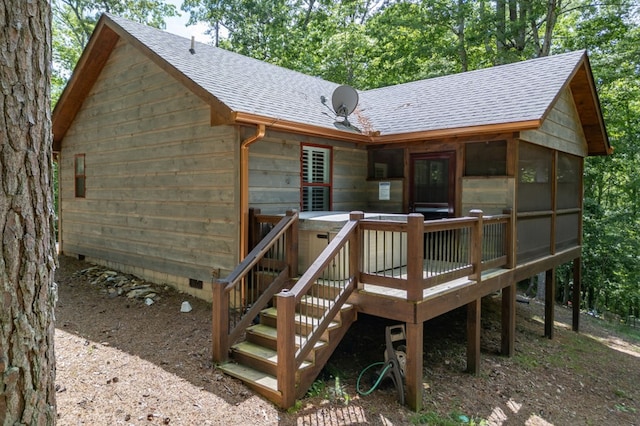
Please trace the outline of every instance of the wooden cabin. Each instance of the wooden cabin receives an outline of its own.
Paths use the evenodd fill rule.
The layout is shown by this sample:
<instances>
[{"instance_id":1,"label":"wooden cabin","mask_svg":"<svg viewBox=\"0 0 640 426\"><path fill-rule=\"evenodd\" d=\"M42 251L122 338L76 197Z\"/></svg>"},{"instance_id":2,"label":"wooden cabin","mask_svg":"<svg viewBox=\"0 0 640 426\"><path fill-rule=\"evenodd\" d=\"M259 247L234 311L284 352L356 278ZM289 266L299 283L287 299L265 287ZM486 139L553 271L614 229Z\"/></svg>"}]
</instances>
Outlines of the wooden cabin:
<instances>
[{"instance_id":1,"label":"wooden cabin","mask_svg":"<svg viewBox=\"0 0 640 426\"><path fill-rule=\"evenodd\" d=\"M107 14L100 21L53 113L54 148L60 166L59 241L61 252L171 285L212 302L214 358L226 370L285 408L305 393L359 312L394 319L407 325L406 401L415 410L422 405L422 333L424 321L464 305L468 308L469 371L479 369L480 298L503 290L503 353L513 354L515 323L515 282L541 272L547 271L547 309L545 335L552 336L554 267L574 262L574 328L578 327L584 157L611 153L587 54L581 51L356 93L360 101L345 125L326 103L339 85L196 42L192 50L190 40ZM251 324L260 315L260 325Z\"/></svg>"}]
</instances>

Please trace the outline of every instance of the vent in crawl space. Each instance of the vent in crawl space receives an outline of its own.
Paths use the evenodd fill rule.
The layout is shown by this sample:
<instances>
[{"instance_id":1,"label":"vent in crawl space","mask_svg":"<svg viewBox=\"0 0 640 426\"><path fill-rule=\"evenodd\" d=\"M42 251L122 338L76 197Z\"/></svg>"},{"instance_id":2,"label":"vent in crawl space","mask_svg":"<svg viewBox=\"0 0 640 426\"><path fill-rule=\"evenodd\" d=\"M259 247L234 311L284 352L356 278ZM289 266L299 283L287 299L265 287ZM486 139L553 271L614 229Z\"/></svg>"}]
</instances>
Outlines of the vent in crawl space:
<instances>
[{"instance_id":1,"label":"vent in crawl space","mask_svg":"<svg viewBox=\"0 0 640 426\"><path fill-rule=\"evenodd\" d=\"M202 289L203 287L203 282L204 281L191 278L189 280L189 285L191 288Z\"/></svg>"}]
</instances>

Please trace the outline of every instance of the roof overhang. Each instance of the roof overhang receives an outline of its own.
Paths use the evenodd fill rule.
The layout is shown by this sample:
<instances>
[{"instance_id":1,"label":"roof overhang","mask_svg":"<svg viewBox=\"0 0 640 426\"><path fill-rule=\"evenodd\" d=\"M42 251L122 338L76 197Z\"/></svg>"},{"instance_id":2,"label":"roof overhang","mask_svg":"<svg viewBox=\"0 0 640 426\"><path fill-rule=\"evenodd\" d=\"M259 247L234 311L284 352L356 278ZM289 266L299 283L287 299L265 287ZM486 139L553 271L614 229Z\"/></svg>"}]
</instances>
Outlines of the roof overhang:
<instances>
[{"instance_id":1,"label":"roof overhang","mask_svg":"<svg viewBox=\"0 0 640 426\"><path fill-rule=\"evenodd\" d=\"M85 98L97 80L117 42L122 39L133 45L162 69L182 83L187 88L211 106L212 122L232 122L232 111L226 105L182 73L126 31L107 16L103 14L96 25L95 29L74 70L72 75L54 109L52 116L53 146L53 151L60 151L63 138L68 130L80 109Z\"/></svg>"},{"instance_id":2,"label":"roof overhang","mask_svg":"<svg viewBox=\"0 0 640 426\"><path fill-rule=\"evenodd\" d=\"M404 143L437 140L447 138L463 138L484 135L509 133L535 129L541 125L541 120L534 120L518 122L473 126L459 128L441 129L407 133L381 135L377 132L368 134L336 130L273 118L238 112L231 113L232 122L220 123L221 124L265 125L267 129L286 132L293 132L306 135L369 145Z\"/></svg>"},{"instance_id":3,"label":"roof overhang","mask_svg":"<svg viewBox=\"0 0 640 426\"><path fill-rule=\"evenodd\" d=\"M609 155L613 153L613 148L610 144L603 117L601 107L588 57L585 52L582 60L576 69L571 79L569 84L579 115L582 126L588 146L588 154L592 156Z\"/></svg>"},{"instance_id":4,"label":"roof overhang","mask_svg":"<svg viewBox=\"0 0 640 426\"><path fill-rule=\"evenodd\" d=\"M96 28L54 110L52 115L53 151L60 151L63 138L80 109L85 98L97 80L117 42L121 39L133 45L151 60L209 105L211 110L211 124L244 124L265 125L268 129L302 134L361 144L388 144L414 142L458 137L463 138L483 135L531 130L540 127L544 119L472 126L457 128L436 129L405 133L385 134L378 132L351 132L335 129L232 110L213 95L187 77L181 72L121 27L106 15L103 15L97 23ZM571 89L588 145L588 155L610 155L613 150L609 142L588 58L585 53L567 83Z\"/></svg>"},{"instance_id":5,"label":"roof overhang","mask_svg":"<svg viewBox=\"0 0 640 426\"><path fill-rule=\"evenodd\" d=\"M61 95L54 109L52 116L53 150L60 151L62 140L81 107L86 95L92 88L118 40L119 36L113 29L104 25L104 16L99 21L73 72L72 76Z\"/></svg>"}]
</instances>

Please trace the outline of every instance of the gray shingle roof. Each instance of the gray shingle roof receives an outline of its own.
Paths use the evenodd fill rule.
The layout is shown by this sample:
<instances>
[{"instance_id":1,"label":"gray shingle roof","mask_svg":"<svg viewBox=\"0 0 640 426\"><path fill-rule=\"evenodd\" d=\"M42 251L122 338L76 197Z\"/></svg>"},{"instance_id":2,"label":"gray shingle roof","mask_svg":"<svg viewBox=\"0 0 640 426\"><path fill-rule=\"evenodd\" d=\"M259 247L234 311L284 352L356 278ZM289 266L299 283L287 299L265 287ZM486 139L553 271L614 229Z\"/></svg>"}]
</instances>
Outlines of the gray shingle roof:
<instances>
[{"instance_id":1,"label":"gray shingle roof","mask_svg":"<svg viewBox=\"0 0 640 426\"><path fill-rule=\"evenodd\" d=\"M580 51L569 53L425 80L367 91L362 94L360 106L363 113L370 120L372 127L384 134L393 134L518 122L541 119L569 79L585 53Z\"/></svg>"},{"instance_id":2,"label":"gray shingle roof","mask_svg":"<svg viewBox=\"0 0 640 426\"><path fill-rule=\"evenodd\" d=\"M586 59L584 50L506 65L366 91L359 91L360 103L349 120L367 134L383 140L394 140L393 135L409 134L421 138L427 132L446 134L449 130L464 129L470 131L478 126L505 125L515 131L525 122L536 124L542 120L558 95ZM334 124L336 115L319 100L324 96L330 101L337 84L201 43L195 43L195 54L190 54L191 40L108 14L102 20L111 28L120 27L119 33L136 40L164 67L168 65L179 78L191 80L191 87L201 95L211 96L226 106L233 113L246 114L244 123L259 122L247 117L258 117L262 123L276 127L279 121L287 129L297 129L305 125L308 133L340 136ZM71 107L69 113L53 114L57 121L57 142L63 137L66 127L74 113ZM606 132L601 124L603 136L598 139L606 141ZM598 115L597 94L593 101Z\"/></svg>"},{"instance_id":3,"label":"gray shingle roof","mask_svg":"<svg viewBox=\"0 0 640 426\"><path fill-rule=\"evenodd\" d=\"M359 91L360 103L350 121L365 131L378 132L381 136L408 133L540 120L568 81L586 53L579 51L468 72L366 91ZM335 130L333 114L319 100L324 94L329 100L337 84L250 58L202 43L196 43L194 55L189 52L190 40L109 14L110 19L169 64L234 111L316 126Z\"/></svg>"},{"instance_id":4,"label":"gray shingle roof","mask_svg":"<svg viewBox=\"0 0 640 426\"><path fill-rule=\"evenodd\" d=\"M322 94L330 99L333 91L339 85L333 83L205 44L195 43L195 55L188 52L192 42L188 39L118 17L108 14L110 19L190 79L229 107L232 111L243 112L290 121L335 129L333 116L326 115L332 113L320 101Z\"/></svg>"}]
</instances>

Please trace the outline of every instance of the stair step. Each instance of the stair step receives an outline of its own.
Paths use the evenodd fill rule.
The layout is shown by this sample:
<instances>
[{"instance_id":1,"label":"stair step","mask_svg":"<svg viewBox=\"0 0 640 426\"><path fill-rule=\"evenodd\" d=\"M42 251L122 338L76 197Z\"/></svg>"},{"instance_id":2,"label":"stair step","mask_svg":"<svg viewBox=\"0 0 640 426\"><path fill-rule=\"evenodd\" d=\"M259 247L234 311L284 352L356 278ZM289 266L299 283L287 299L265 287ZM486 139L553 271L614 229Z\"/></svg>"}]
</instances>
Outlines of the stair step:
<instances>
[{"instance_id":1,"label":"stair step","mask_svg":"<svg viewBox=\"0 0 640 426\"><path fill-rule=\"evenodd\" d=\"M238 364L233 362L228 362L218 366L217 368L225 373L242 381L249 386L257 390L261 393L265 392L272 393L278 393L277 388L277 378L274 376L247 366Z\"/></svg>"},{"instance_id":2,"label":"stair step","mask_svg":"<svg viewBox=\"0 0 640 426\"><path fill-rule=\"evenodd\" d=\"M311 324L315 325L319 323L320 318L301 314L296 312L294 317L297 324ZM268 317L277 318L277 309L274 307L270 307L260 312ZM339 321L331 321L329 328L339 327L340 325Z\"/></svg>"},{"instance_id":3,"label":"stair step","mask_svg":"<svg viewBox=\"0 0 640 426\"><path fill-rule=\"evenodd\" d=\"M258 324L247 328L247 340L253 343L275 350L277 346L277 329L263 324ZM296 333L295 338L295 344L297 348L299 348L304 337ZM325 341L319 340L313 347L317 350L327 345Z\"/></svg>"},{"instance_id":4,"label":"stair step","mask_svg":"<svg viewBox=\"0 0 640 426\"><path fill-rule=\"evenodd\" d=\"M315 317L320 317L325 314L326 310L330 308L335 302L335 300L316 296L312 295L306 295L301 298L300 304L297 309L299 313ZM346 303L342 306L341 311L346 311L352 308L352 304L346 304Z\"/></svg>"},{"instance_id":5,"label":"stair step","mask_svg":"<svg viewBox=\"0 0 640 426\"><path fill-rule=\"evenodd\" d=\"M239 363L270 374L275 376L277 372L277 351L248 341L244 341L232 346L233 358ZM300 371L312 365L312 363L308 361L303 361L299 368Z\"/></svg>"},{"instance_id":6,"label":"stair step","mask_svg":"<svg viewBox=\"0 0 640 426\"><path fill-rule=\"evenodd\" d=\"M333 299L339 295L342 292L343 288L342 286L328 285L318 281L314 283L310 291L311 294L317 296L329 299Z\"/></svg>"},{"instance_id":7,"label":"stair step","mask_svg":"<svg viewBox=\"0 0 640 426\"><path fill-rule=\"evenodd\" d=\"M320 318L312 316L296 313L294 317L296 325L296 332L302 334L306 333L308 330L301 331L304 327L305 329L316 326L319 322ZM272 307L261 311L261 318L260 322L271 327L276 327L276 322L278 313L276 307ZM330 322L327 330L332 330L340 327L340 323L334 320Z\"/></svg>"}]
</instances>

